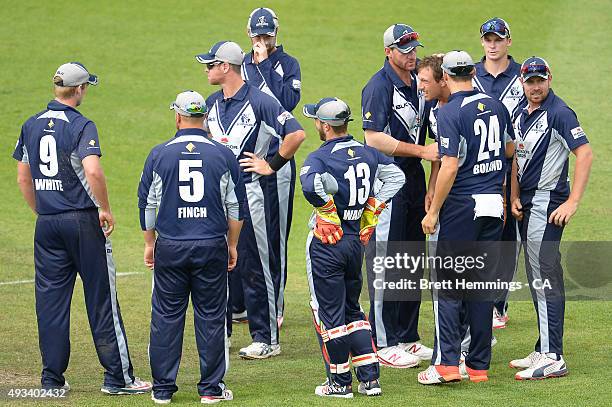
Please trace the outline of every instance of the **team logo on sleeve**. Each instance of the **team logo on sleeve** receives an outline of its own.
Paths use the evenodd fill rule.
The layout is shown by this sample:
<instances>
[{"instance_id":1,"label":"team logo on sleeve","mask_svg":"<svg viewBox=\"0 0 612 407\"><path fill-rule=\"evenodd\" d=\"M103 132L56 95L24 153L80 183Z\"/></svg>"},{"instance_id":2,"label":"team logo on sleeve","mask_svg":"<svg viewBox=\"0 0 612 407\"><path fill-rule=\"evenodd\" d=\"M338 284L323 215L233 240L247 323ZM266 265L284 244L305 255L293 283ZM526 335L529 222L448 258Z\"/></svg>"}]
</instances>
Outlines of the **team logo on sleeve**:
<instances>
[{"instance_id":1,"label":"team logo on sleeve","mask_svg":"<svg viewBox=\"0 0 612 407\"><path fill-rule=\"evenodd\" d=\"M449 148L449 141L450 141L448 137L440 137L440 142L442 147L445 148Z\"/></svg>"},{"instance_id":2,"label":"team logo on sleeve","mask_svg":"<svg viewBox=\"0 0 612 407\"><path fill-rule=\"evenodd\" d=\"M292 82L292 87L296 90L300 90L301 88L301 81L296 79L295 78Z\"/></svg>"},{"instance_id":3,"label":"team logo on sleeve","mask_svg":"<svg viewBox=\"0 0 612 407\"><path fill-rule=\"evenodd\" d=\"M300 171L300 176L307 174L310 168L310 166L303 166Z\"/></svg>"},{"instance_id":4,"label":"team logo on sleeve","mask_svg":"<svg viewBox=\"0 0 612 407\"><path fill-rule=\"evenodd\" d=\"M578 127L576 127L571 130L571 133L574 139L577 139L586 136L583 130L579 125Z\"/></svg>"},{"instance_id":5,"label":"team logo on sleeve","mask_svg":"<svg viewBox=\"0 0 612 407\"><path fill-rule=\"evenodd\" d=\"M290 113L286 111L282 112L277 118L278 122L282 125L284 125L286 121L294 118L294 116Z\"/></svg>"}]
</instances>

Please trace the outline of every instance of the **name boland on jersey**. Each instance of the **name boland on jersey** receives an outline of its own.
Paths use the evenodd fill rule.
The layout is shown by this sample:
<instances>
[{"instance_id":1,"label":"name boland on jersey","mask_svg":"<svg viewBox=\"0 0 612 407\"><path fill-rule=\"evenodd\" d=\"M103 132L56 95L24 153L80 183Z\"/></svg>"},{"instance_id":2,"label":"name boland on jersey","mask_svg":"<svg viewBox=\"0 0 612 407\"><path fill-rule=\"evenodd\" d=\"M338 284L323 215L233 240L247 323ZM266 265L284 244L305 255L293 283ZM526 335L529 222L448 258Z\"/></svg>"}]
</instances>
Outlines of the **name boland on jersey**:
<instances>
[{"instance_id":1,"label":"name boland on jersey","mask_svg":"<svg viewBox=\"0 0 612 407\"><path fill-rule=\"evenodd\" d=\"M138 190L138 205L140 209L140 223L143 230L155 229L160 237L175 240L200 240L224 237L228 229L227 219L242 220L245 189L241 179L239 165L231 151L206 137L206 132L199 129L182 129L177 132L175 137L153 148L146 160Z\"/></svg>"},{"instance_id":2,"label":"name boland on jersey","mask_svg":"<svg viewBox=\"0 0 612 407\"><path fill-rule=\"evenodd\" d=\"M449 194L501 194L506 169L505 146L514 136L511 120L507 110L502 103L480 92L475 90L458 92L451 95L447 104L439 109L437 128L439 136L439 150L441 156L459 157L459 168L453 185Z\"/></svg>"},{"instance_id":3,"label":"name boland on jersey","mask_svg":"<svg viewBox=\"0 0 612 407\"><path fill-rule=\"evenodd\" d=\"M275 98L285 110L292 112L295 108L300 100L301 88L301 77L300 66L297 59L285 53L282 44L261 63L255 64L252 51L245 56L242 66L242 78L249 84L261 90L265 93Z\"/></svg>"},{"instance_id":4,"label":"name boland on jersey","mask_svg":"<svg viewBox=\"0 0 612 407\"><path fill-rule=\"evenodd\" d=\"M98 134L95 124L75 109L54 100L48 103L47 109L32 116L23 125L13 155L16 160L29 164L34 186L37 213L43 215L56 214L72 210L95 208L97 204L85 176L82 160L90 155L101 156Z\"/></svg>"},{"instance_id":5,"label":"name boland on jersey","mask_svg":"<svg viewBox=\"0 0 612 407\"><path fill-rule=\"evenodd\" d=\"M425 145L426 122L429 115L429 106L422 93L418 91L418 79L415 73L411 71L411 86L406 85L393 70L388 61L385 60L384 66L371 78L362 91L362 111L363 129L386 133L401 141L414 144ZM421 161L418 157L394 157L395 162L403 169L410 168Z\"/></svg>"},{"instance_id":6,"label":"name boland on jersey","mask_svg":"<svg viewBox=\"0 0 612 407\"><path fill-rule=\"evenodd\" d=\"M563 100L555 95L551 88L548 95L539 108L529 114L527 106L516 114L514 120L516 152L518 167L518 177L521 191L544 190L553 191L567 197L570 191L569 168L569 152L589 142L577 119L575 112L565 104Z\"/></svg>"},{"instance_id":7,"label":"name boland on jersey","mask_svg":"<svg viewBox=\"0 0 612 407\"><path fill-rule=\"evenodd\" d=\"M508 56L509 64L506 70L495 77L488 72L484 66L485 56L476 65L476 74L473 79L473 84L476 89L502 102L512 118L514 113L526 105L526 100L520 78L521 65L513 60L512 56Z\"/></svg>"},{"instance_id":8,"label":"name boland on jersey","mask_svg":"<svg viewBox=\"0 0 612 407\"><path fill-rule=\"evenodd\" d=\"M405 177L402 170L388 157L373 148L358 142L349 135L327 141L307 157L300 171L300 179L304 196L315 207L323 206L332 196L335 203L344 233L348 235L359 235L360 221L367 198L373 196L382 201L389 201L405 183ZM311 219L310 228L314 227L314 219Z\"/></svg>"},{"instance_id":9,"label":"name boland on jersey","mask_svg":"<svg viewBox=\"0 0 612 407\"><path fill-rule=\"evenodd\" d=\"M251 152L264 159L273 155L278 151L283 139L286 135L303 129L291 113L287 112L275 99L256 88L245 83L233 97L225 99L221 91L215 92L206 101L209 110L207 121L211 137L216 141L229 148L234 154L237 159L245 158L243 152ZM260 178L259 174L243 172L243 182L248 183Z\"/></svg>"}]
</instances>

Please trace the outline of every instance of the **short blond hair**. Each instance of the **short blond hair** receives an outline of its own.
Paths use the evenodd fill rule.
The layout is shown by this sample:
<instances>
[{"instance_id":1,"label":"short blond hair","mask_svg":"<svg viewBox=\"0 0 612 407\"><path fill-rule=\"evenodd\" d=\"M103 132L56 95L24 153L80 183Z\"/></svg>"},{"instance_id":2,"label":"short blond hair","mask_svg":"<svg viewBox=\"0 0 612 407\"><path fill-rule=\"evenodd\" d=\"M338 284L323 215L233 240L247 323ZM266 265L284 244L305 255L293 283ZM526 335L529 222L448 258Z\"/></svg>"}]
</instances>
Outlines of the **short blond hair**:
<instances>
[{"instance_id":1,"label":"short blond hair","mask_svg":"<svg viewBox=\"0 0 612 407\"><path fill-rule=\"evenodd\" d=\"M76 93L78 86L70 87L60 86L64 82L60 76L56 76L53 78L54 86L54 92L55 96L61 99L68 99L74 97Z\"/></svg>"}]
</instances>

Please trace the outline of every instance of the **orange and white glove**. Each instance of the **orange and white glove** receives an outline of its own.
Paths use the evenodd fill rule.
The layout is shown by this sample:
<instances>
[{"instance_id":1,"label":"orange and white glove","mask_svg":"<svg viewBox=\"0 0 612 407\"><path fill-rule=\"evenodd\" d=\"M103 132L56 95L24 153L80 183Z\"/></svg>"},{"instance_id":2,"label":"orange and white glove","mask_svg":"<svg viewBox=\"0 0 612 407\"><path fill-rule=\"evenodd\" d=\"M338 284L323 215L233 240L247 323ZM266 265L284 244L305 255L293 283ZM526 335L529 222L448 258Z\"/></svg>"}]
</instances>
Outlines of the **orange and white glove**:
<instances>
[{"instance_id":1,"label":"orange and white glove","mask_svg":"<svg viewBox=\"0 0 612 407\"><path fill-rule=\"evenodd\" d=\"M332 198L325 205L315 208L316 220L316 224L313 233L323 244L335 244L343 237L343 231L341 227L341 221L337 213L337 209Z\"/></svg>"},{"instance_id":2,"label":"orange and white glove","mask_svg":"<svg viewBox=\"0 0 612 407\"><path fill-rule=\"evenodd\" d=\"M373 197L369 197L364 208L360 222L360 231L359 233L360 239L363 245L367 245L378 223L379 216L383 210L387 205L382 201L380 201Z\"/></svg>"}]
</instances>

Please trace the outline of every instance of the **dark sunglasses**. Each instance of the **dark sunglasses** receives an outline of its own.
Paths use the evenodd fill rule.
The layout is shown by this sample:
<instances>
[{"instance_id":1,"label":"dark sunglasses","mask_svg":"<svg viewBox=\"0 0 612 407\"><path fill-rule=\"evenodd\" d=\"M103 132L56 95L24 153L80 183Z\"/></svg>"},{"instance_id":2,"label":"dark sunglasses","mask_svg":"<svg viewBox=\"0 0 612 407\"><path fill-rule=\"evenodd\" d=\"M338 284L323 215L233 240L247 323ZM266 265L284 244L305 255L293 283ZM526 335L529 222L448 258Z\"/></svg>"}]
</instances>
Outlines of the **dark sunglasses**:
<instances>
[{"instance_id":1,"label":"dark sunglasses","mask_svg":"<svg viewBox=\"0 0 612 407\"><path fill-rule=\"evenodd\" d=\"M224 62L216 61L218 62L207 63L206 66L208 70L212 70L215 66L222 64Z\"/></svg>"}]
</instances>

